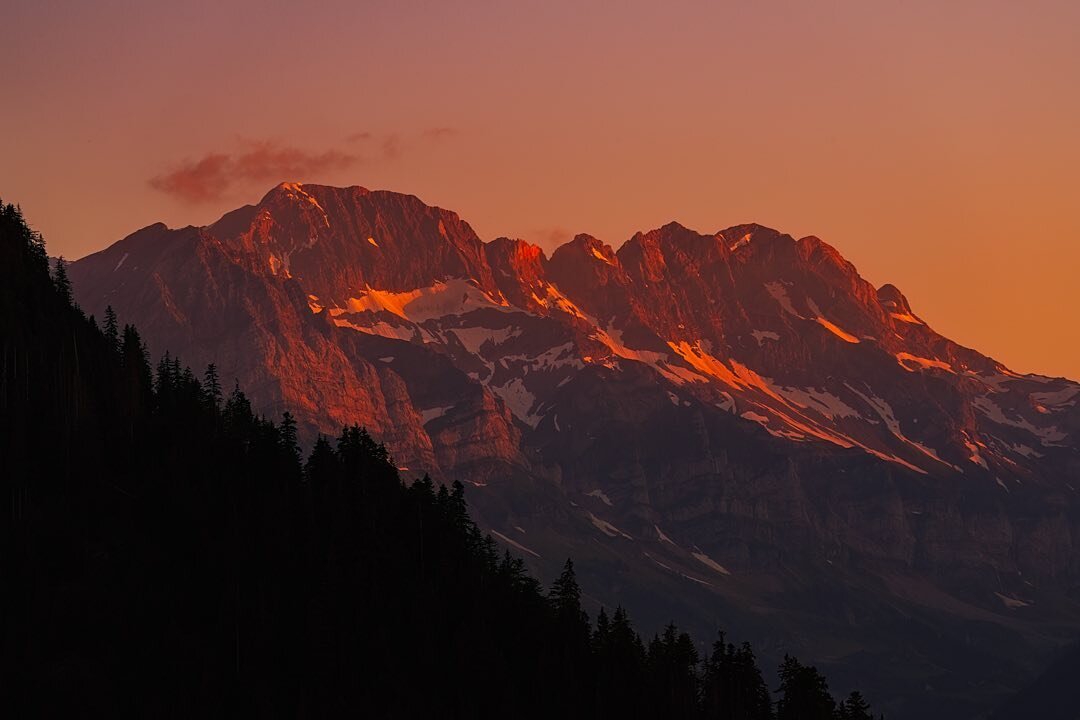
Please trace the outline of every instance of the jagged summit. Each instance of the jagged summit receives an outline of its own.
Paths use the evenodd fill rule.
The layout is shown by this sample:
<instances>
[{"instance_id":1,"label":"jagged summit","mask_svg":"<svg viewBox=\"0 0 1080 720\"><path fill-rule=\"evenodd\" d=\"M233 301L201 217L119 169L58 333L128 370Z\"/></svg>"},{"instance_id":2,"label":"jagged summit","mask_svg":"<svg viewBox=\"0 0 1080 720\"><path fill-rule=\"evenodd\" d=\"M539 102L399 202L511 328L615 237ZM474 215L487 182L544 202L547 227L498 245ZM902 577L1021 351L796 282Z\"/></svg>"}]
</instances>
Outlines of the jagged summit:
<instances>
[{"instance_id":1,"label":"jagged summit","mask_svg":"<svg viewBox=\"0 0 1080 720\"><path fill-rule=\"evenodd\" d=\"M998 399L975 402L958 378L1000 365L937 334L912 312L906 298L892 285L875 290L837 250L813 235L798 239L757 223L742 224L705 236L675 221L632 237L617 251L594 236L581 233L547 256L538 246L504 237L484 243L456 213L427 205L410 194L281 182L256 205L237 209L206 228L177 232L155 224L80 263L92 304L145 282L136 268L163 267L156 284L144 292L161 294L163 307L193 333L195 312L186 312L176 297L191 290L169 284L170 261L178 269L220 251L222 266L241 268L252 278L294 280L303 311L325 309L337 327L424 346L459 346L465 336L462 325L446 326L442 336L430 323L471 323L472 313L498 308L500 316L483 315L482 331L494 334L512 312L546 319L545 329L513 330L515 338L572 338L574 363L624 369L636 365L657 374L657 382L673 384L780 439L861 448L872 456L923 473L989 470L986 458L999 455L1004 468L1017 461L1011 445L988 446L973 463L967 446L979 433L978 413L996 423ZM973 410L957 418L943 407L940 436L934 426L903 428L892 425L889 395L910 393L917 378L933 378L960 393L950 402L973 403ZM477 377L505 401L512 416L528 425L547 402L522 378L513 398L497 391L510 381L509 366L487 366ZM1036 415L1004 425L1027 428L1041 444L1065 434L1049 417ZM502 342L484 343L460 345L483 364ZM804 400L806 390L830 396L824 405ZM153 258L123 260L119 253L152 252ZM191 269L181 274L185 282L199 286L201 282ZM226 276L211 285L219 290L234 285ZM941 403L940 392L927 403Z\"/></svg>"},{"instance_id":2,"label":"jagged summit","mask_svg":"<svg viewBox=\"0 0 1080 720\"><path fill-rule=\"evenodd\" d=\"M771 242L781 238L790 238L771 228L755 223L750 223L730 227L715 233L716 237L722 239L729 249L734 252L740 248L748 246L755 241L759 245L764 242Z\"/></svg>"},{"instance_id":3,"label":"jagged summit","mask_svg":"<svg viewBox=\"0 0 1080 720\"><path fill-rule=\"evenodd\" d=\"M883 306L889 309L891 312L912 315L912 311L908 300L896 286L891 284L886 284L877 289L877 295Z\"/></svg>"}]
</instances>

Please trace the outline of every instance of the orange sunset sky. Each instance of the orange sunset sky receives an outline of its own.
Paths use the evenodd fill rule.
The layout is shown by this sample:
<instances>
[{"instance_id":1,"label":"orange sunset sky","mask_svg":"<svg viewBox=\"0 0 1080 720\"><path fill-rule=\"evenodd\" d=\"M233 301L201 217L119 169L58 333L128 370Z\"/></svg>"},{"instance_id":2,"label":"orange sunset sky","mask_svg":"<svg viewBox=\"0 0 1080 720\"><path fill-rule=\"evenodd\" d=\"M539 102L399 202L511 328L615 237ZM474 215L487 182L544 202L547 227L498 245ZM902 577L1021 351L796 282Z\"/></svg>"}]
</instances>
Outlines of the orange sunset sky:
<instances>
[{"instance_id":1,"label":"orange sunset sky","mask_svg":"<svg viewBox=\"0 0 1080 720\"><path fill-rule=\"evenodd\" d=\"M51 253L79 258L157 220L173 226L207 223L285 180L393 189L459 212L486 241L500 235L524 237L549 249L578 232L589 232L617 247L634 233L675 219L704 233L752 220L798 236L816 234L838 248L875 285L893 281L936 329L1017 369L1080 378L1080 3L1076 2L478 2L71 2L0 0L0 68L4 68L0 124L0 198L21 204L31 223L44 232Z\"/></svg>"}]
</instances>

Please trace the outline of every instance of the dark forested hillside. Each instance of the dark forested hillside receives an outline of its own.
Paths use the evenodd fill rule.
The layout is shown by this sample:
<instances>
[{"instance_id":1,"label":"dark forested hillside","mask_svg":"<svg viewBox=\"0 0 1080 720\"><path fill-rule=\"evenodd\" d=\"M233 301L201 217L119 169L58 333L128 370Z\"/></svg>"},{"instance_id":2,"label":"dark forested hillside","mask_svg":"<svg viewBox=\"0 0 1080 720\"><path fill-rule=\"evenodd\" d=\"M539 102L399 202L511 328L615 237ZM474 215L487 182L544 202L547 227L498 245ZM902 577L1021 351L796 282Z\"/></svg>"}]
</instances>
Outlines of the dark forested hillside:
<instances>
[{"instance_id":1,"label":"dark forested hillside","mask_svg":"<svg viewBox=\"0 0 1080 720\"><path fill-rule=\"evenodd\" d=\"M583 610L571 561L548 593L470 520L461 483L437 487L427 479L405 486L386 450L358 426L346 427L336 440L320 439L305 459L297 443L296 424L288 413L274 420L255 416L242 390L210 366L197 374L166 353L154 367L136 329L109 312L97 322L74 306L62 260L51 269L43 243L13 206L0 206L0 451L0 470L8 496L2 548L4 704L20 716L78 716L459 717L869 718L869 710L857 693L837 706L819 672L790 657L781 668L775 702L750 648L718 640L706 654L674 626L643 643L623 610L601 611L593 623Z\"/></svg>"}]
</instances>

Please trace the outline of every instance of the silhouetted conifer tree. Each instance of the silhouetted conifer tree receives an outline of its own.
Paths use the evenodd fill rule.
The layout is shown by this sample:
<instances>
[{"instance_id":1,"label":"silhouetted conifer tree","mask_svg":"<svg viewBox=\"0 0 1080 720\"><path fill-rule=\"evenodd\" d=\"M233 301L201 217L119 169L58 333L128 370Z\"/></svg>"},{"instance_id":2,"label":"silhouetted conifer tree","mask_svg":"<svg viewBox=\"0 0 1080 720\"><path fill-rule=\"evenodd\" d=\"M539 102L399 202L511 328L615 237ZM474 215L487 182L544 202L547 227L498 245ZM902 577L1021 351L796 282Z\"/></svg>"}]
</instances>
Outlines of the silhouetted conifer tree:
<instances>
[{"instance_id":1,"label":"silhouetted conifer tree","mask_svg":"<svg viewBox=\"0 0 1080 720\"><path fill-rule=\"evenodd\" d=\"M104 319L105 317L103 330L110 347L119 353L120 350L120 338L118 320L117 315L110 304L105 308Z\"/></svg>"},{"instance_id":2,"label":"silhouetted conifer tree","mask_svg":"<svg viewBox=\"0 0 1080 720\"><path fill-rule=\"evenodd\" d=\"M301 454L298 441L297 428L297 424L290 411L284 411L280 427L281 445L288 457L293 459L299 464Z\"/></svg>"},{"instance_id":3,"label":"silhouetted conifer tree","mask_svg":"<svg viewBox=\"0 0 1080 720\"><path fill-rule=\"evenodd\" d=\"M204 399L207 405L215 409L220 407L223 400L223 393L216 365L210 362L205 369L202 386Z\"/></svg>"},{"instance_id":4,"label":"silhouetted conifer tree","mask_svg":"<svg viewBox=\"0 0 1080 720\"><path fill-rule=\"evenodd\" d=\"M870 708L869 704L857 690L850 693L847 699L840 704L837 711L838 720L875 720Z\"/></svg>"},{"instance_id":5,"label":"silhouetted conifer tree","mask_svg":"<svg viewBox=\"0 0 1080 720\"><path fill-rule=\"evenodd\" d=\"M59 294L62 301L74 309L78 309L74 301L71 283L66 270L66 262L63 256L59 256L55 262L53 278L54 284Z\"/></svg>"},{"instance_id":6,"label":"silhouetted conifer tree","mask_svg":"<svg viewBox=\"0 0 1080 720\"><path fill-rule=\"evenodd\" d=\"M802 665L796 658L786 655L779 669L780 686L778 691L780 695L776 707L776 720L833 720L836 709L835 700L829 693L825 678L814 667Z\"/></svg>"},{"instance_id":7,"label":"silhouetted conifer tree","mask_svg":"<svg viewBox=\"0 0 1080 720\"><path fill-rule=\"evenodd\" d=\"M772 717L772 706L770 694L759 669L752 649L745 642L739 649L730 643L725 644L725 636L721 632L718 639L714 644L712 654L705 660L702 692L703 708L706 717L727 720L767 720Z\"/></svg>"},{"instance_id":8,"label":"silhouetted conifer tree","mask_svg":"<svg viewBox=\"0 0 1080 720\"><path fill-rule=\"evenodd\" d=\"M576 578L572 559L567 558L563 571L553 584L550 594L551 600L556 613L561 621L578 629L586 628L589 622L587 615L581 606L581 590Z\"/></svg>"}]
</instances>

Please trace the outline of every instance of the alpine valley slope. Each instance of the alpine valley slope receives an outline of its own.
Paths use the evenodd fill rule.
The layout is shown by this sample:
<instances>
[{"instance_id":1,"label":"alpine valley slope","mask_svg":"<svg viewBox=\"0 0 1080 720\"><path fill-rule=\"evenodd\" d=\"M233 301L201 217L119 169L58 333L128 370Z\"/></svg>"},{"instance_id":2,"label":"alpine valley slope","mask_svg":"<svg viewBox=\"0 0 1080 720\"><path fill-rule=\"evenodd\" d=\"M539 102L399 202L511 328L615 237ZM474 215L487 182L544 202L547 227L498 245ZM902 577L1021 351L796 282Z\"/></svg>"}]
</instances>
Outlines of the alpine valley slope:
<instances>
[{"instance_id":1,"label":"alpine valley slope","mask_svg":"<svg viewBox=\"0 0 1080 720\"><path fill-rule=\"evenodd\" d=\"M628 605L646 628L675 617L706 640L720 624L764 650L767 663L786 650L824 666L838 691L856 684L893 717L974 717L1035 676L1057 646L1080 632L1080 383L1015 372L932 331L891 284L875 290L836 250L813 236L798 240L755 224L702 235L675 223L631 238L618 250L583 234L546 256L537 246L503 237L485 244L458 215L393 192L286 183L206 227L148 227L72 265L69 272L83 310L100 316L107 304L139 328L155 353L168 350L196 368L215 361L225 379L238 378L258 410L271 415L290 408L310 437L358 421L386 443L405 473L472 482L469 498L481 523L548 578L568 554L576 557L583 584L596 603Z\"/></svg>"}]
</instances>

